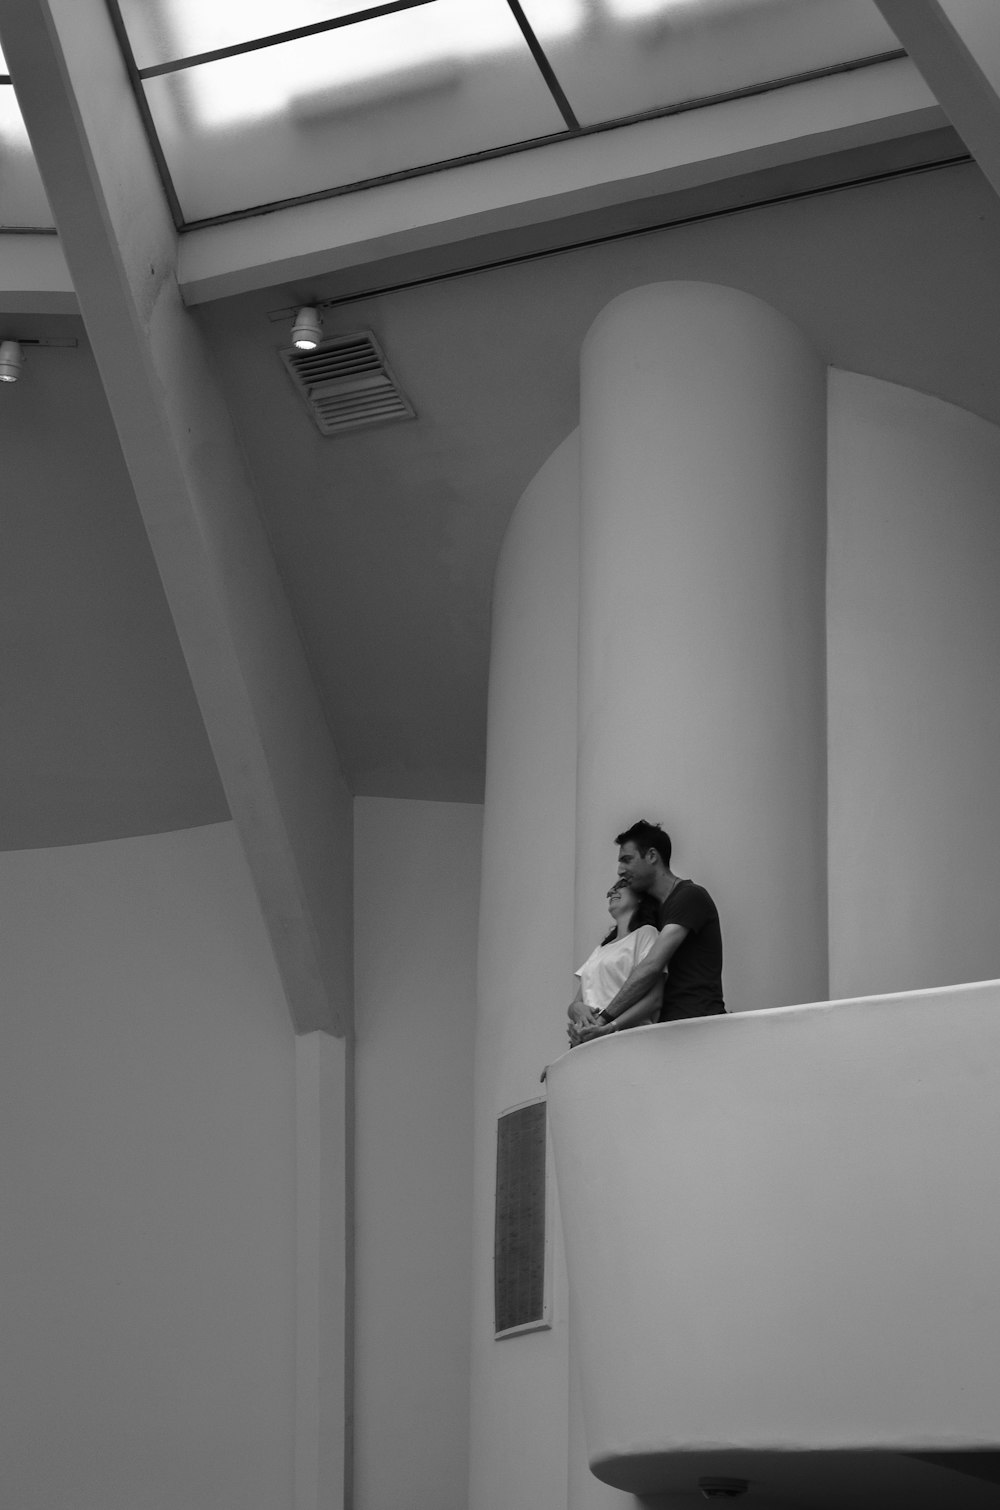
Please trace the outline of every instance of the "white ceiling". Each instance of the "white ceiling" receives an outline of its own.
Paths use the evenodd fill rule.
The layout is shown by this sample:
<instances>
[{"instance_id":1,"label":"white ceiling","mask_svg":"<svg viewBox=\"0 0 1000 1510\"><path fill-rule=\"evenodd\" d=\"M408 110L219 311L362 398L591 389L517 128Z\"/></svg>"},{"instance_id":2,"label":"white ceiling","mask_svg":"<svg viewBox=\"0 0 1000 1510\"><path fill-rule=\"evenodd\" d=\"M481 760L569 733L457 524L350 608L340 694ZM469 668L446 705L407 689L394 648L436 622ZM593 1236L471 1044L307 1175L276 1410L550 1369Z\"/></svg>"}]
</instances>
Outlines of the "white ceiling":
<instances>
[{"instance_id":1,"label":"white ceiling","mask_svg":"<svg viewBox=\"0 0 1000 1510\"><path fill-rule=\"evenodd\" d=\"M1000 243L1000 206L974 166L964 165L744 212L341 305L326 316L329 335L371 327L417 409L418 420L327 439L312 426L277 355L287 332L267 316L276 309L340 292L335 280L274 288L203 306L193 315L205 331L254 476L261 508L349 780L357 793L475 801L482 794L490 585L504 524L528 480L576 422L578 349L601 306L627 287L659 279L690 278L736 285L768 300L798 322L830 362L926 390L1000 423L1000 291L995 274ZM6 334L75 333L82 339L78 351L33 352L23 382L0 393L0 448L4 469L4 738L4 848L70 842L202 822L225 816L225 804L83 332L76 321L22 318Z\"/></svg>"}]
</instances>

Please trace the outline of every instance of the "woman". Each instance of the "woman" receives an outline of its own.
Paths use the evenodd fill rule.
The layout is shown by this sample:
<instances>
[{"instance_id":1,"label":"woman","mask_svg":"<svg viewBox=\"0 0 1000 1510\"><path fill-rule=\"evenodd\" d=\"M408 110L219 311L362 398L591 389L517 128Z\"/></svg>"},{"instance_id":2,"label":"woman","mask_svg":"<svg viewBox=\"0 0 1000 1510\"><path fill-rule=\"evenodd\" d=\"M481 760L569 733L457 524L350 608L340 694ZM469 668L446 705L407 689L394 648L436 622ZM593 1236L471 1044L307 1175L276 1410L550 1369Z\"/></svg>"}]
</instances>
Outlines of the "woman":
<instances>
[{"instance_id":1,"label":"woman","mask_svg":"<svg viewBox=\"0 0 1000 1510\"><path fill-rule=\"evenodd\" d=\"M580 1001L594 1013L600 1012L611 1002L634 968L651 949L658 936L658 903L648 894L636 892L619 880L608 892L608 908L615 925L576 972L580 982L575 1001ZM587 1039L654 1021L659 1011L662 993L662 980L658 980L648 994L609 1024L586 1030ZM571 1043L580 1041L571 1025L570 1032Z\"/></svg>"}]
</instances>

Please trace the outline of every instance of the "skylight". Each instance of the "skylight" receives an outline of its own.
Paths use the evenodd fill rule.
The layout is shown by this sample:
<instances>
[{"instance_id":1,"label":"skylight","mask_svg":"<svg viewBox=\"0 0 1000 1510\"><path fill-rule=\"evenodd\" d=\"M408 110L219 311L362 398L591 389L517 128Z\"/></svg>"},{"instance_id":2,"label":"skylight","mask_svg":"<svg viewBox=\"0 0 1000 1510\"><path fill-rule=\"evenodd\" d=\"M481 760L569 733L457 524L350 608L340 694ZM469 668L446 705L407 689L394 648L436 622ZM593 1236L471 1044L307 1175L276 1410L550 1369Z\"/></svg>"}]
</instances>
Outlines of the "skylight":
<instances>
[{"instance_id":1,"label":"skylight","mask_svg":"<svg viewBox=\"0 0 1000 1510\"><path fill-rule=\"evenodd\" d=\"M151 132L173 212L180 227L223 219L502 153L899 53L898 44L871 0L368 0L168 0L107 0ZM11 224L8 185L20 176L21 215L31 199L30 157L11 88L0 84L0 224Z\"/></svg>"},{"instance_id":2,"label":"skylight","mask_svg":"<svg viewBox=\"0 0 1000 1510\"><path fill-rule=\"evenodd\" d=\"M0 228L11 230L52 230L54 223L12 85L3 81L6 77L6 65L0 53Z\"/></svg>"}]
</instances>

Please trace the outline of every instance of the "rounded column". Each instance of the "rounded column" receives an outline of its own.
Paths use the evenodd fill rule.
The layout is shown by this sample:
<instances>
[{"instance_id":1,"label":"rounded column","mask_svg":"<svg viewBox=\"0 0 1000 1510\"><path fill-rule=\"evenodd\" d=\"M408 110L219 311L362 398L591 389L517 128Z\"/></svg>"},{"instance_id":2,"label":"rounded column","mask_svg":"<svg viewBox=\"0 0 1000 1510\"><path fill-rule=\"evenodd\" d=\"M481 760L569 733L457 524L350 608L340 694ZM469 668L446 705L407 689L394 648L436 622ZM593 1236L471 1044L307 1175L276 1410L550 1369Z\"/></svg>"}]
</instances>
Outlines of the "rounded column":
<instances>
[{"instance_id":1,"label":"rounded column","mask_svg":"<svg viewBox=\"0 0 1000 1510\"><path fill-rule=\"evenodd\" d=\"M494 583L479 940L478 1003L475 1062L474 1251L470 1409L470 1510L566 1505L568 1409L566 1294L557 1215L552 1205L545 1215L554 1252L551 1328L497 1341L493 1335L493 1255L497 1117L507 1109L544 1095L539 1072L565 1050L565 1008L573 993L573 885L575 830L576 690L579 483L578 438L575 431L547 461L519 501L505 535Z\"/></svg>"},{"instance_id":2,"label":"rounded column","mask_svg":"<svg viewBox=\"0 0 1000 1510\"><path fill-rule=\"evenodd\" d=\"M772 308L739 290L697 283L668 283L637 288L612 301L590 330L581 357L581 558L578 726L577 953L592 946L601 923L603 892L615 869L614 834L640 816L662 822L675 838L675 871L706 884L720 906L726 953L724 982L730 1011L821 999L827 995L825 642L826 368L791 322Z\"/></svg>"}]
</instances>

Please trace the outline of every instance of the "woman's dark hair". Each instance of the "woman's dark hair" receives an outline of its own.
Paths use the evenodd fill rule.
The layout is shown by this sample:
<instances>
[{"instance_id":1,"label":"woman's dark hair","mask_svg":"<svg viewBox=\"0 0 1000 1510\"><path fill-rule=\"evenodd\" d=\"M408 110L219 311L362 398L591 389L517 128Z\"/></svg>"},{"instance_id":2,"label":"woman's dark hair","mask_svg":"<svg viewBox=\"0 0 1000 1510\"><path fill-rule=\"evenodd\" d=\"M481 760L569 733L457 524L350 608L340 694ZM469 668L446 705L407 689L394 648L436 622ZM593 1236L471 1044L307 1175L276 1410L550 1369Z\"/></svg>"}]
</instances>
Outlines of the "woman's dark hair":
<instances>
[{"instance_id":1,"label":"woman's dark hair","mask_svg":"<svg viewBox=\"0 0 1000 1510\"><path fill-rule=\"evenodd\" d=\"M634 909L628 926L627 933L635 932L639 927L648 924L659 930L659 902L649 893L639 893L639 899ZM616 924L601 941L601 947L611 942L618 937ZM623 887L627 889L627 883L623 883Z\"/></svg>"}]
</instances>

